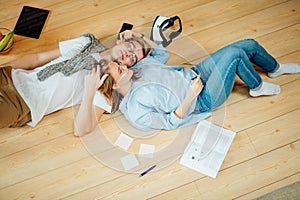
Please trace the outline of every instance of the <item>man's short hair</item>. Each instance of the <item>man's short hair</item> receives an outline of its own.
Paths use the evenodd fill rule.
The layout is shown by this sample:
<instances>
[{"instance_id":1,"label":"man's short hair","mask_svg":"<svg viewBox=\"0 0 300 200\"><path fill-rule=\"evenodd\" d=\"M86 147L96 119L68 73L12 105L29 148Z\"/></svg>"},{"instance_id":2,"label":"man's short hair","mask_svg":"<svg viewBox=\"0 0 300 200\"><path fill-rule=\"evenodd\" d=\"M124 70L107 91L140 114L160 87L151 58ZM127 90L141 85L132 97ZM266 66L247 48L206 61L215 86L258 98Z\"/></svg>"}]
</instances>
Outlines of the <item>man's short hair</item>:
<instances>
[{"instance_id":1,"label":"man's short hair","mask_svg":"<svg viewBox=\"0 0 300 200\"><path fill-rule=\"evenodd\" d=\"M151 51L152 48L151 47L145 40L139 37L134 37L133 35L133 37L125 41L135 41L139 43L142 47L143 55L145 57L149 55Z\"/></svg>"}]
</instances>

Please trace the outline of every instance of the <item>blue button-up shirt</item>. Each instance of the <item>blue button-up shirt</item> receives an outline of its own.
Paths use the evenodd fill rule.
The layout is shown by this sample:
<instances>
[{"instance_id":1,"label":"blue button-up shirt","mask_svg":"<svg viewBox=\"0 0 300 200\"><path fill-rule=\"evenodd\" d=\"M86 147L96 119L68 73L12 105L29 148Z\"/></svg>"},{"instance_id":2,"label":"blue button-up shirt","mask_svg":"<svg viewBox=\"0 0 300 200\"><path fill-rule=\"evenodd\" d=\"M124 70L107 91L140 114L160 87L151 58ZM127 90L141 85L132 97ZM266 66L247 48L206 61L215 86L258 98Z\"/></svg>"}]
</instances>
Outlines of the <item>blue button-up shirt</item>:
<instances>
[{"instance_id":1,"label":"blue button-up shirt","mask_svg":"<svg viewBox=\"0 0 300 200\"><path fill-rule=\"evenodd\" d=\"M180 66L169 66L165 65L169 57L168 52L162 46L158 46L153 49L151 55L140 61L132 68L139 69L138 77L140 77L138 80L134 81L131 88L125 96L120 104L119 108L131 124L142 130L150 130L163 129L168 130L194 124L210 116L210 113L201 113L195 110L196 102L196 97L192 102L188 110L183 118L178 118L174 113L186 96L192 79L198 75L193 70Z\"/></svg>"}]
</instances>

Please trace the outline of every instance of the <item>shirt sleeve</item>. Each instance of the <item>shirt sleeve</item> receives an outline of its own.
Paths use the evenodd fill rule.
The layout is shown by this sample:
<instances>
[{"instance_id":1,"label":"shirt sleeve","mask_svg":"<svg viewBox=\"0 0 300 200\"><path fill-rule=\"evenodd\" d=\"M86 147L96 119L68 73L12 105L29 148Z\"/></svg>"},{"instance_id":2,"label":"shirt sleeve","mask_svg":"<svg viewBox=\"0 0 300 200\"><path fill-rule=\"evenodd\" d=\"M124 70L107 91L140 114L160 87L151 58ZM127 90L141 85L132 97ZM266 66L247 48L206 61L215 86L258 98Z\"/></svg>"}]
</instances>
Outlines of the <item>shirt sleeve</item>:
<instances>
[{"instance_id":1,"label":"shirt sleeve","mask_svg":"<svg viewBox=\"0 0 300 200\"><path fill-rule=\"evenodd\" d=\"M151 130L170 130L190 125L194 124L211 116L211 112L197 113L193 113L184 117L185 118L178 118L173 111L169 113L165 113L161 112L158 110L150 110L149 108L145 108L141 109L141 108L138 110L140 113L137 118L134 119L133 123L136 127L146 131ZM135 115L138 113L136 112L131 112L131 115Z\"/></svg>"},{"instance_id":2,"label":"shirt sleeve","mask_svg":"<svg viewBox=\"0 0 300 200\"><path fill-rule=\"evenodd\" d=\"M96 91L93 101L93 103L94 105L103 109L109 113L111 113L111 110L112 108L107 99L101 92L97 91Z\"/></svg>"},{"instance_id":3,"label":"shirt sleeve","mask_svg":"<svg viewBox=\"0 0 300 200\"><path fill-rule=\"evenodd\" d=\"M167 50L160 44L160 45L155 46L152 50L152 51L149 56L160 62L164 64L168 61L169 57L169 54Z\"/></svg>"},{"instance_id":4,"label":"shirt sleeve","mask_svg":"<svg viewBox=\"0 0 300 200\"><path fill-rule=\"evenodd\" d=\"M82 36L80 37L64 41L59 42L59 46L60 52L63 58L65 59L69 59L73 57L82 51L85 45L90 42L90 39L88 37Z\"/></svg>"},{"instance_id":5,"label":"shirt sleeve","mask_svg":"<svg viewBox=\"0 0 300 200\"><path fill-rule=\"evenodd\" d=\"M174 113L175 112L167 113L162 113L158 111L146 109L144 113L137 118L135 122L136 123L144 129L148 128L156 130L169 130L177 128L181 126L185 120L183 119L178 118Z\"/></svg>"},{"instance_id":6,"label":"shirt sleeve","mask_svg":"<svg viewBox=\"0 0 300 200\"><path fill-rule=\"evenodd\" d=\"M144 87L140 90L136 91L137 93L130 98L127 103L126 110L126 114L130 121L138 128L145 130L157 130L161 129L168 130L177 128L183 125L185 119L178 118L174 113L174 110L167 111L161 107L161 103L156 101L154 102L151 100L139 97L144 93Z\"/></svg>"},{"instance_id":7,"label":"shirt sleeve","mask_svg":"<svg viewBox=\"0 0 300 200\"><path fill-rule=\"evenodd\" d=\"M192 112L188 113L182 118L177 117L174 112L177 108L181 102L178 102L178 106L173 103L169 102L168 104L172 104L174 105L166 108L166 98L147 98L150 97L144 94L148 93L144 90L149 90L152 88L141 87L140 89L135 91L133 96L132 94L130 98L124 98L122 101L122 106L120 106L120 110L124 113L126 118L136 127L140 129L145 131L154 130L170 130L185 126L191 125L204 119L211 115L209 112L204 113L200 113ZM124 99L126 104L123 103ZM161 96L162 92L159 93Z\"/></svg>"}]
</instances>

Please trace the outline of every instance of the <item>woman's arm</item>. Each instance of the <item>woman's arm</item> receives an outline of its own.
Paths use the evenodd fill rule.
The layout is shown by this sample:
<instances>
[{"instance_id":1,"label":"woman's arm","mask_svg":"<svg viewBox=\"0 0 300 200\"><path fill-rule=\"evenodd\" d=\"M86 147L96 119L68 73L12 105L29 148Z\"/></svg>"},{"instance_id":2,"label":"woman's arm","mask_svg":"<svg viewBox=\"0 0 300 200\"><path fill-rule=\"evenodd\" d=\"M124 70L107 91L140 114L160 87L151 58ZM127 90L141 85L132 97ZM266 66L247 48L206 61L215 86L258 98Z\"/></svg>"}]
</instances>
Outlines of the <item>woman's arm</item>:
<instances>
[{"instance_id":1,"label":"woman's arm","mask_svg":"<svg viewBox=\"0 0 300 200\"><path fill-rule=\"evenodd\" d=\"M203 88L203 84L200 78L200 73L192 82L189 89L187 94L185 98L178 108L174 111L174 113L177 117L182 119L185 115L191 103L199 94L202 90Z\"/></svg>"},{"instance_id":2,"label":"woman's arm","mask_svg":"<svg viewBox=\"0 0 300 200\"><path fill-rule=\"evenodd\" d=\"M185 98L175 110L170 112L164 111L164 107L165 99L161 98L163 102L161 104L157 98L153 103L152 98L147 98L150 93L151 96L156 95L150 91L151 89L147 87L140 87L126 103L126 108L121 106L121 110L129 121L135 126L143 130L151 130L164 129L168 130L172 129L177 128L181 125L187 123L191 123L195 122L201 118L198 113L196 118L193 117L194 115L185 116L191 105L191 104L199 94L203 88L203 85L199 75L198 77L194 79L190 85L187 93ZM208 114L204 114L202 117L204 118L208 116Z\"/></svg>"},{"instance_id":3,"label":"woman's arm","mask_svg":"<svg viewBox=\"0 0 300 200\"><path fill-rule=\"evenodd\" d=\"M44 65L57 58L62 55L61 54L59 48L55 48L55 49L43 52L25 55L13 61L0 65L0 69L2 67L10 66L15 69L20 69L31 70Z\"/></svg>"},{"instance_id":4,"label":"woman's arm","mask_svg":"<svg viewBox=\"0 0 300 200\"><path fill-rule=\"evenodd\" d=\"M75 120L74 133L75 136L83 136L93 131L101 118L105 111L105 110L99 107L93 105L93 99L91 99L88 97L86 98L84 98L81 104Z\"/></svg>"},{"instance_id":5,"label":"woman's arm","mask_svg":"<svg viewBox=\"0 0 300 200\"><path fill-rule=\"evenodd\" d=\"M108 75L104 75L100 80L100 68L101 67L97 66L97 70L93 69L90 73L86 75L85 80L85 86L83 99L76 117L75 119L74 126L74 135L77 136L82 136L87 134L94 130L100 119L105 111L105 110L99 107L93 105L93 100L96 92L99 87L101 86Z\"/></svg>"}]
</instances>

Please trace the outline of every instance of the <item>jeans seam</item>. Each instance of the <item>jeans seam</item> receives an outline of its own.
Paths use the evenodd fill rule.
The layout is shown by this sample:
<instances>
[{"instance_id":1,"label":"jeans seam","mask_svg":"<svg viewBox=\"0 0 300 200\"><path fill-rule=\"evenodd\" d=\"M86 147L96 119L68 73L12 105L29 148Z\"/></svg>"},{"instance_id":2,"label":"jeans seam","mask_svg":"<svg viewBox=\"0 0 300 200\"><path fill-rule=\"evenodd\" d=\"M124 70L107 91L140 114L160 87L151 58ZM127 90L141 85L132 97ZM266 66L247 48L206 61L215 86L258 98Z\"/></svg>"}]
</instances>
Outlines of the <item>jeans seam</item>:
<instances>
[{"instance_id":1,"label":"jeans seam","mask_svg":"<svg viewBox=\"0 0 300 200\"><path fill-rule=\"evenodd\" d=\"M269 71L266 70L264 67L264 71L265 69L267 72L271 72L272 73L276 71L279 67L279 66L278 62L274 59L273 61L273 59L269 59L269 56L265 56L265 54L264 53L260 53L260 51L255 51L256 54L260 56L264 59L271 63L274 61L276 62L276 67L273 69L275 70Z\"/></svg>"},{"instance_id":2,"label":"jeans seam","mask_svg":"<svg viewBox=\"0 0 300 200\"><path fill-rule=\"evenodd\" d=\"M225 85L225 79L226 79L229 72L231 68L231 67L228 67L226 71L225 70L225 74L222 80L222 89L223 90L219 90L217 97L218 95L218 100L220 99L220 95L221 93L225 93L225 99L223 103L227 100L227 95ZM228 66L231 66L233 62L238 62L237 61L236 58L234 61L230 63L230 65ZM221 74L218 69L218 72L221 78L222 78L221 75ZM218 103L219 103L219 101L215 101ZM210 108L212 109L216 108L214 107L215 108ZM222 92L220 91L224 91Z\"/></svg>"},{"instance_id":3,"label":"jeans seam","mask_svg":"<svg viewBox=\"0 0 300 200\"><path fill-rule=\"evenodd\" d=\"M246 67L245 67L246 66L244 62L241 60L240 62L244 65L244 67L248 73L250 74L252 79L254 79L257 84L259 84L259 86L257 87L259 87L261 83L259 83L259 82L249 69ZM252 89L249 85L247 86L251 89Z\"/></svg>"}]
</instances>

